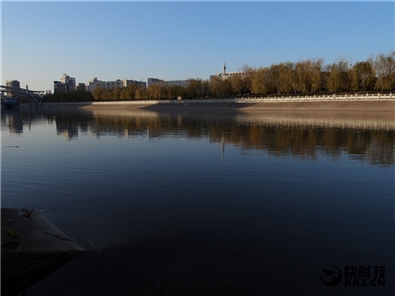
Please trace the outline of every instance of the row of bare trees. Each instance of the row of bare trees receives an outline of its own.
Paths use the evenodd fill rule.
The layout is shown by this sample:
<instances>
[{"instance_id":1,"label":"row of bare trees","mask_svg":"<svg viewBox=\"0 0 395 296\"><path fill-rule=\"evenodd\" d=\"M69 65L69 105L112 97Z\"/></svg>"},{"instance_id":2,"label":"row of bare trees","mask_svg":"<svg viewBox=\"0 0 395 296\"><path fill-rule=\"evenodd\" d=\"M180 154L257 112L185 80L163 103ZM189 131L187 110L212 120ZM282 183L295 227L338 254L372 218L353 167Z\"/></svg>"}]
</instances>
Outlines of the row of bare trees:
<instances>
[{"instance_id":1,"label":"row of bare trees","mask_svg":"<svg viewBox=\"0 0 395 296\"><path fill-rule=\"evenodd\" d=\"M370 91L390 91L395 89L395 51L391 51L388 55L381 54L374 58L369 58L368 60L351 64L345 60L340 60L337 62L329 65L325 65L322 59L315 60L309 59L295 63L287 62L278 64L274 64L269 67L262 67L255 69L244 67L245 79L235 76L230 79L233 93L242 93L246 90L253 94L297 94L295 93L307 94L325 92L347 92ZM238 79L244 81L232 81Z\"/></svg>"},{"instance_id":2,"label":"row of bare trees","mask_svg":"<svg viewBox=\"0 0 395 296\"><path fill-rule=\"evenodd\" d=\"M284 62L266 67L252 68L246 65L240 70L245 75L235 75L225 79L216 76L210 80L194 79L189 79L189 83L186 87L171 85L164 83L153 84L146 88L141 88L133 84L126 88L108 89L96 88L91 95L92 100L99 101L153 99L175 99L179 97L188 98L201 98L230 97L252 95L280 95L349 92L370 91L390 91L395 90L395 50L387 54L381 54L363 61L352 64L345 60L340 59L335 63L325 65L323 59L309 59L297 62ZM68 94L65 99L73 101L72 95ZM79 94L77 101L88 96ZM61 101L64 97L55 99Z\"/></svg>"}]
</instances>

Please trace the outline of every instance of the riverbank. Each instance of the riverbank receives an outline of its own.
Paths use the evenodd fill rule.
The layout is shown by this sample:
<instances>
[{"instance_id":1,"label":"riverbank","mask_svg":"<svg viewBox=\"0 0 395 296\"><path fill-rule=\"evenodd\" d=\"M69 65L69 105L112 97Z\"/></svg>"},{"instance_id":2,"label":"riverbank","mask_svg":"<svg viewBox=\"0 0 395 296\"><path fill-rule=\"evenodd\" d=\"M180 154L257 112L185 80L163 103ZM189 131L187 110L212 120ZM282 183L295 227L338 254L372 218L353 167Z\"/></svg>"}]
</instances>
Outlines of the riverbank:
<instances>
[{"instance_id":1,"label":"riverbank","mask_svg":"<svg viewBox=\"0 0 395 296\"><path fill-rule=\"evenodd\" d=\"M296 126L307 126L327 128L347 128L395 130L394 107L384 102L370 102L364 104L353 102L340 104L331 102L329 104L320 102L310 103L267 103L260 104L220 103L216 104L210 103L204 103L182 104L178 103L149 105L150 104L82 104L45 105L39 108L26 106L20 108L9 109L4 115L20 114L29 118L33 115L52 117L61 114L75 118L75 116L89 116L105 123L108 119L112 122L117 121L123 124L133 118L140 120L160 122L166 126L163 120L176 116L182 118L201 120L235 120L241 124L277 125ZM13 118L12 123L18 129L18 119Z\"/></svg>"},{"instance_id":2,"label":"riverbank","mask_svg":"<svg viewBox=\"0 0 395 296\"><path fill-rule=\"evenodd\" d=\"M395 112L395 101L391 100L384 100L382 101L324 101L278 102L251 102L247 103L227 102L190 102L186 101L178 102L177 101L169 103L165 102L154 103L120 102L96 102L92 103L88 102L68 103L44 103L39 107L48 108L55 108L59 107L64 108L101 109L130 109L134 110L139 109L158 111L183 110L192 110L194 109L202 111L219 110L232 111L249 111L253 110L258 111L355 111L378 112ZM19 108L30 108L33 106L27 105L20 105Z\"/></svg>"},{"instance_id":3,"label":"riverbank","mask_svg":"<svg viewBox=\"0 0 395 296\"><path fill-rule=\"evenodd\" d=\"M280 111L353 111L376 112L395 112L395 101L385 101L335 101L299 102L276 102L254 103L212 103L198 102L188 103L187 101L180 103L137 104L96 104L74 105L68 104L58 106L78 106L85 109L140 109L156 111L187 110L193 110L193 109L201 111L220 110L232 111Z\"/></svg>"}]
</instances>

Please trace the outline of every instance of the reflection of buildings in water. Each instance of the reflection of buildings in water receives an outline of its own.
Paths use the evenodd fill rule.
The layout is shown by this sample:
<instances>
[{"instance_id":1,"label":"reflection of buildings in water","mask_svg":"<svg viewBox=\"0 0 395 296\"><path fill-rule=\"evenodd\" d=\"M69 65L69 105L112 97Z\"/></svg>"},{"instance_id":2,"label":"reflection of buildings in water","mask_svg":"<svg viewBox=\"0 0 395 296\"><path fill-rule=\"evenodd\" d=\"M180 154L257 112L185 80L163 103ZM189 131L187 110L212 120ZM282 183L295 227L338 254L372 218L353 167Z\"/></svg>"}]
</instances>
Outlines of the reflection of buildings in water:
<instances>
[{"instance_id":1,"label":"reflection of buildings in water","mask_svg":"<svg viewBox=\"0 0 395 296\"><path fill-rule=\"evenodd\" d=\"M74 132L70 130L66 130L61 132L62 136L68 141L69 141L74 137L78 137L78 130L75 132Z\"/></svg>"},{"instance_id":2,"label":"reflection of buildings in water","mask_svg":"<svg viewBox=\"0 0 395 296\"><path fill-rule=\"evenodd\" d=\"M263 150L278 156L290 156L314 158L322 152L335 158L345 153L351 156L356 155L362 160L381 165L394 165L394 139L395 123L391 114L387 116L382 114L377 115L367 112L363 114L331 112L249 112L234 114L210 112L186 114L174 113L159 113L141 110L101 110L84 113L65 113L66 117L57 113L44 116L32 117L34 122L51 120L55 121L58 134L69 140L81 133L89 134L97 138L109 135L130 139L138 137L156 141L168 137L198 138L207 137L209 141L220 146L222 157L224 157L225 145L237 146L244 150ZM14 126L16 132L23 127L22 121L17 112L14 117L10 116L5 125L4 115L2 119L2 126Z\"/></svg>"},{"instance_id":3,"label":"reflection of buildings in water","mask_svg":"<svg viewBox=\"0 0 395 296\"><path fill-rule=\"evenodd\" d=\"M2 109L2 125L4 126L8 126L9 128L10 134L19 134L23 133L23 119L18 108L12 108L10 109Z\"/></svg>"},{"instance_id":4,"label":"reflection of buildings in water","mask_svg":"<svg viewBox=\"0 0 395 296\"><path fill-rule=\"evenodd\" d=\"M222 157L224 157L225 147L225 142L224 135L222 136L221 145L221 151Z\"/></svg>"},{"instance_id":5,"label":"reflection of buildings in water","mask_svg":"<svg viewBox=\"0 0 395 296\"><path fill-rule=\"evenodd\" d=\"M90 132L92 136L98 138L107 135L114 135L126 138L137 137L156 138L160 133L160 117L157 113L148 111L141 110L115 109L117 110L97 109L91 111L93 118ZM150 124L152 128L150 132L149 128Z\"/></svg>"},{"instance_id":6,"label":"reflection of buildings in water","mask_svg":"<svg viewBox=\"0 0 395 296\"><path fill-rule=\"evenodd\" d=\"M99 133L97 133L93 131L91 131L90 135L95 138L100 138L101 134Z\"/></svg>"},{"instance_id":7,"label":"reflection of buildings in water","mask_svg":"<svg viewBox=\"0 0 395 296\"><path fill-rule=\"evenodd\" d=\"M78 137L78 123L75 123L68 120L57 119L56 122L56 128L58 135L60 134L69 141L74 137Z\"/></svg>"},{"instance_id":8,"label":"reflection of buildings in water","mask_svg":"<svg viewBox=\"0 0 395 296\"><path fill-rule=\"evenodd\" d=\"M210 113L187 115L125 110L94 110L91 132L98 137L108 135L115 135L126 138L145 137L150 140L158 140L167 136L176 137L199 138L204 135L208 137L209 141L220 145L223 158L225 151L225 145L238 146L245 150L254 149L268 151L271 155L280 156L288 156L316 159L319 153L323 152L335 159L343 153L361 156L361 160L366 160L374 159L377 164L393 165L394 156L392 135L395 130L395 124L392 117L381 114L377 115L370 113L359 114L355 113L323 112L297 112L293 114L289 112L267 112L224 115L215 113ZM370 149L371 145L378 145L382 150L381 154Z\"/></svg>"},{"instance_id":9,"label":"reflection of buildings in water","mask_svg":"<svg viewBox=\"0 0 395 296\"><path fill-rule=\"evenodd\" d=\"M23 133L23 122L20 118L12 116L9 118L9 122L10 134L19 134Z\"/></svg>"}]
</instances>

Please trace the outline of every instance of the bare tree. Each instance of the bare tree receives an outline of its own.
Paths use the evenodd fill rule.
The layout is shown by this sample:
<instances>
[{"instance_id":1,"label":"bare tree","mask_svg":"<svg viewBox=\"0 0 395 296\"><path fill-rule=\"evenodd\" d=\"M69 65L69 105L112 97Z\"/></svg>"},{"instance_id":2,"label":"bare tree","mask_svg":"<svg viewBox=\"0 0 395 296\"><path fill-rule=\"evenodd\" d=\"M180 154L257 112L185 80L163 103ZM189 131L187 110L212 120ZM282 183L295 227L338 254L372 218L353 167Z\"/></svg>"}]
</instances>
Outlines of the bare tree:
<instances>
[{"instance_id":1,"label":"bare tree","mask_svg":"<svg viewBox=\"0 0 395 296\"><path fill-rule=\"evenodd\" d=\"M374 61L374 65L377 76L376 89L385 90L391 90L395 88L395 51L391 51L387 56L383 54L379 54Z\"/></svg>"},{"instance_id":2,"label":"bare tree","mask_svg":"<svg viewBox=\"0 0 395 296\"><path fill-rule=\"evenodd\" d=\"M372 62L366 61L358 62L348 71L348 75L350 83L350 90L354 91L369 90L373 90L374 86L376 80L374 66L373 68Z\"/></svg>"}]
</instances>

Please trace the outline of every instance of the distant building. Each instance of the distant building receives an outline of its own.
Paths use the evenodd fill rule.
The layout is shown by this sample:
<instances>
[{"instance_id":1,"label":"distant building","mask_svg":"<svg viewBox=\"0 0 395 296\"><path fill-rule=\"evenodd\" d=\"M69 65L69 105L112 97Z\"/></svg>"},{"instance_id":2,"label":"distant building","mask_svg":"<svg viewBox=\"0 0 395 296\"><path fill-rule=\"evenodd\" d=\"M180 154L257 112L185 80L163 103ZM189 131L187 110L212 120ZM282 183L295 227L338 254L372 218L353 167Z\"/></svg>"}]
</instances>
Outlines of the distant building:
<instances>
[{"instance_id":1,"label":"distant building","mask_svg":"<svg viewBox=\"0 0 395 296\"><path fill-rule=\"evenodd\" d=\"M63 74L59 81L54 81L54 92L57 93L65 93L70 92L76 90L76 83L75 78L71 77L66 74Z\"/></svg>"},{"instance_id":2,"label":"distant building","mask_svg":"<svg viewBox=\"0 0 395 296\"><path fill-rule=\"evenodd\" d=\"M20 88L20 82L17 80L7 80L6 82L6 86L9 87L16 88ZM7 93L7 97L12 97L14 92L15 95L16 92L14 90L13 92L9 91Z\"/></svg>"},{"instance_id":3,"label":"distant building","mask_svg":"<svg viewBox=\"0 0 395 296\"><path fill-rule=\"evenodd\" d=\"M173 80L171 81L163 81L167 84L165 85L172 86L180 86L187 87L189 84L189 80Z\"/></svg>"},{"instance_id":4,"label":"distant building","mask_svg":"<svg viewBox=\"0 0 395 296\"><path fill-rule=\"evenodd\" d=\"M68 92L76 90L76 82L75 78L69 76L65 74L60 78L60 82L64 84L65 84L66 88L66 92Z\"/></svg>"},{"instance_id":5,"label":"distant building","mask_svg":"<svg viewBox=\"0 0 395 296\"><path fill-rule=\"evenodd\" d=\"M66 85L60 81L54 81L54 93L66 93Z\"/></svg>"},{"instance_id":6,"label":"distant building","mask_svg":"<svg viewBox=\"0 0 395 296\"><path fill-rule=\"evenodd\" d=\"M86 91L86 87L85 83L78 83L77 90Z\"/></svg>"},{"instance_id":7,"label":"distant building","mask_svg":"<svg viewBox=\"0 0 395 296\"><path fill-rule=\"evenodd\" d=\"M226 72L226 63L224 63L222 72L212 75L210 75L210 81L211 83L214 78L214 77L219 78L221 80L225 80L229 78L229 77L236 76L242 76L242 77L246 74L243 72Z\"/></svg>"},{"instance_id":8,"label":"distant building","mask_svg":"<svg viewBox=\"0 0 395 296\"><path fill-rule=\"evenodd\" d=\"M87 86L88 90L92 92L96 87L100 87L104 89L108 89L123 88L133 84L137 85L139 87L144 88L146 87L146 83L141 81L122 79L124 80L117 79L116 81L104 81L98 80L96 76L88 82Z\"/></svg>"},{"instance_id":9,"label":"distant building","mask_svg":"<svg viewBox=\"0 0 395 296\"><path fill-rule=\"evenodd\" d=\"M134 80L130 80L124 79L123 81L124 87L126 87L132 84L134 84L141 88L146 88L147 86L146 82Z\"/></svg>"},{"instance_id":10,"label":"distant building","mask_svg":"<svg viewBox=\"0 0 395 296\"><path fill-rule=\"evenodd\" d=\"M153 85L158 83L162 83L168 86L178 86L187 87L189 84L189 80L177 80L165 81L160 79L154 78L148 78L147 80L147 84L148 86Z\"/></svg>"},{"instance_id":11,"label":"distant building","mask_svg":"<svg viewBox=\"0 0 395 296\"><path fill-rule=\"evenodd\" d=\"M149 87L151 85L161 82L162 82L164 81L156 78L148 78L147 81L147 87Z\"/></svg>"},{"instance_id":12,"label":"distant building","mask_svg":"<svg viewBox=\"0 0 395 296\"><path fill-rule=\"evenodd\" d=\"M20 82L17 80L8 80L7 79L6 84L7 87L20 88Z\"/></svg>"}]
</instances>

